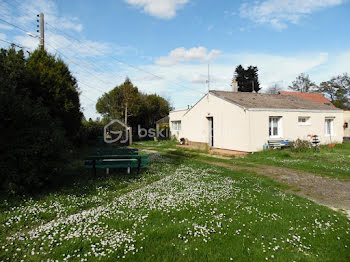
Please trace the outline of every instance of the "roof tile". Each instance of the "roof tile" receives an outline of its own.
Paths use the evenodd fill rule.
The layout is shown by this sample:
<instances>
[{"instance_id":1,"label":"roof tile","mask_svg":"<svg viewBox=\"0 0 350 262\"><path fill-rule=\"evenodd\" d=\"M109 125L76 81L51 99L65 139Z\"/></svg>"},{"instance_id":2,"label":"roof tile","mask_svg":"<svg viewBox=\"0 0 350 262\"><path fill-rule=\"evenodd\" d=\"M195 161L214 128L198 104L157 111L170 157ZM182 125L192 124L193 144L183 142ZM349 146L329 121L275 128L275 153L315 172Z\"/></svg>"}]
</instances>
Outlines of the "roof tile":
<instances>
[{"instance_id":1,"label":"roof tile","mask_svg":"<svg viewBox=\"0 0 350 262\"><path fill-rule=\"evenodd\" d=\"M222 91L212 90L209 92L219 97L228 101L242 106L246 108L254 108L277 109L292 109L315 110L340 110L335 107L331 104L329 105L319 102L311 101L294 96L290 95L285 95L277 94L279 95L271 94L264 94L245 92L236 92Z\"/></svg>"},{"instance_id":2,"label":"roof tile","mask_svg":"<svg viewBox=\"0 0 350 262\"><path fill-rule=\"evenodd\" d=\"M290 95L304 99L311 101L318 102L323 104L326 103L331 104L334 108L334 106L323 94L319 93L307 93L295 92L283 91L278 92L282 95Z\"/></svg>"}]
</instances>

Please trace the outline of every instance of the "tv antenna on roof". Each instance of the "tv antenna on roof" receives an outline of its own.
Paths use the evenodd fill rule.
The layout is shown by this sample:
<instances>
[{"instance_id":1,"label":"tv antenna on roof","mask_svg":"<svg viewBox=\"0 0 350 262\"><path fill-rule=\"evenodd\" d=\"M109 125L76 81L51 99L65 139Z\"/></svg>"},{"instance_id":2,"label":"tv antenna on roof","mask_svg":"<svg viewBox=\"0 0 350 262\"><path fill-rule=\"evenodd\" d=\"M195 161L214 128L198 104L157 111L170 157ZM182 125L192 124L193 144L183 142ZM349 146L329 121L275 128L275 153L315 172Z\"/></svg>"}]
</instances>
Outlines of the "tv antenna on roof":
<instances>
[{"instance_id":1,"label":"tv antenna on roof","mask_svg":"<svg viewBox=\"0 0 350 262\"><path fill-rule=\"evenodd\" d=\"M208 65L208 80L207 78L206 82L208 86L208 92L209 94L210 86L210 75L209 66L209 62Z\"/></svg>"}]
</instances>

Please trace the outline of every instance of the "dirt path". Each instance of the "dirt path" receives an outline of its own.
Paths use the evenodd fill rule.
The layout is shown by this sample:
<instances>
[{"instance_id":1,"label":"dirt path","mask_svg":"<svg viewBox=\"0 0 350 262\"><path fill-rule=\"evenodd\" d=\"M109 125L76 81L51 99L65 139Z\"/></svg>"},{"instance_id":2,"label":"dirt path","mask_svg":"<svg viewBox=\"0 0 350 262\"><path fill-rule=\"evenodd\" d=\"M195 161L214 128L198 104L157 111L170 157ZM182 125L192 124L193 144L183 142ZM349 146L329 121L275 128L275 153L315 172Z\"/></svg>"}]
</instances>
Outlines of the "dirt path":
<instances>
[{"instance_id":1,"label":"dirt path","mask_svg":"<svg viewBox=\"0 0 350 262\"><path fill-rule=\"evenodd\" d=\"M350 182L341 181L337 179L325 177L301 171L295 170L290 168L264 165L253 163L255 167L247 166L235 166L231 164L209 160L197 159L197 160L208 164L225 167L234 170L245 170L254 172L260 175L266 176L280 183L286 184L291 187L287 191L311 200L317 203L328 207L334 210L343 212L350 218ZM231 159L227 157L205 154L201 155L207 155L214 158ZM148 150L146 151L162 153L155 150ZM167 154L177 156L176 154L166 153L162 154Z\"/></svg>"},{"instance_id":2,"label":"dirt path","mask_svg":"<svg viewBox=\"0 0 350 262\"><path fill-rule=\"evenodd\" d=\"M225 167L234 170L244 170L256 172L257 174L266 176L276 181L287 185L291 187L288 191L309 199L326 206L334 210L340 211L344 211L350 219L350 182L344 182L337 179L324 177L288 168L255 164L256 167L235 166L230 164L219 162L203 160L197 159L200 161L210 164Z\"/></svg>"}]
</instances>

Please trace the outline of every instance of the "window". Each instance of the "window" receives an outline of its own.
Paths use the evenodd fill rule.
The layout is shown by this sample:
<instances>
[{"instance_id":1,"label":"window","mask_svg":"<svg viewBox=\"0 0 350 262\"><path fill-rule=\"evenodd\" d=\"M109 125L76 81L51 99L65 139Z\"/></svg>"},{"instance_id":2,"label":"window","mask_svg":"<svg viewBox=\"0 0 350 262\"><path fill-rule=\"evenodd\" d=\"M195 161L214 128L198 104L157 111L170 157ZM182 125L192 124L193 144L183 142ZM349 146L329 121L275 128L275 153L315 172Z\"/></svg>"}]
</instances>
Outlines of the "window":
<instances>
[{"instance_id":1,"label":"window","mask_svg":"<svg viewBox=\"0 0 350 262\"><path fill-rule=\"evenodd\" d=\"M301 125L310 125L309 118L310 120L310 117L304 116L299 116L298 119L298 124Z\"/></svg>"},{"instance_id":2,"label":"window","mask_svg":"<svg viewBox=\"0 0 350 262\"><path fill-rule=\"evenodd\" d=\"M181 121L171 121L172 126L172 130L176 131L180 131L181 129Z\"/></svg>"},{"instance_id":3,"label":"window","mask_svg":"<svg viewBox=\"0 0 350 262\"><path fill-rule=\"evenodd\" d=\"M328 136L333 136L334 134L334 118L326 118L325 121L325 135Z\"/></svg>"},{"instance_id":4,"label":"window","mask_svg":"<svg viewBox=\"0 0 350 262\"><path fill-rule=\"evenodd\" d=\"M272 137L282 137L281 119L281 117L270 117L269 120L269 136Z\"/></svg>"}]
</instances>

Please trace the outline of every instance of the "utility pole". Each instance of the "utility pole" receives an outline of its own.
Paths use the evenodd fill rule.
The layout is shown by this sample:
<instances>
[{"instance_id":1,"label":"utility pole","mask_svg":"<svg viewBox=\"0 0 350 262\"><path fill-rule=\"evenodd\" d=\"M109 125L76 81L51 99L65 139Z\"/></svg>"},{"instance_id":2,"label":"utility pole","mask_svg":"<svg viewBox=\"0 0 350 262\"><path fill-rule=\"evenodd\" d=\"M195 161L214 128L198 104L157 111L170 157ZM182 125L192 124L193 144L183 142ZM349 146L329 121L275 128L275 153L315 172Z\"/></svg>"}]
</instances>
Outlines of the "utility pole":
<instances>
[{"instance_id":1,"label":"utility pole","mask_svg":"<svg viewBox=\"0 0 350 262\"><path fill-rule=\"evenodd\" d=\"M41 14L36 16L39 17L40 15L40 47L43 51L44 47L44 15L43 13L39 13ZM39 22L39 20L36 21ZM39 28L39 25L38 26Z\"/></svg>"}]
</instances>

